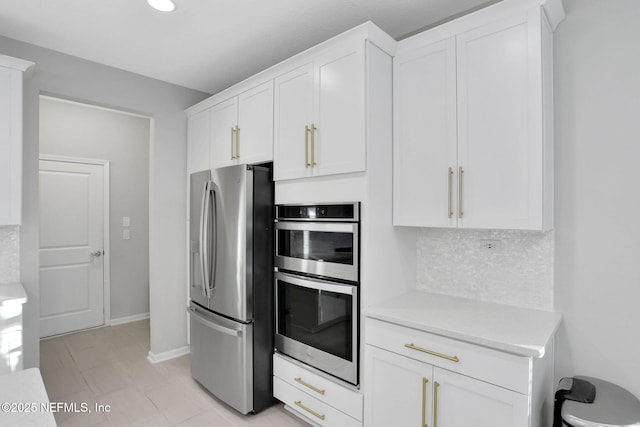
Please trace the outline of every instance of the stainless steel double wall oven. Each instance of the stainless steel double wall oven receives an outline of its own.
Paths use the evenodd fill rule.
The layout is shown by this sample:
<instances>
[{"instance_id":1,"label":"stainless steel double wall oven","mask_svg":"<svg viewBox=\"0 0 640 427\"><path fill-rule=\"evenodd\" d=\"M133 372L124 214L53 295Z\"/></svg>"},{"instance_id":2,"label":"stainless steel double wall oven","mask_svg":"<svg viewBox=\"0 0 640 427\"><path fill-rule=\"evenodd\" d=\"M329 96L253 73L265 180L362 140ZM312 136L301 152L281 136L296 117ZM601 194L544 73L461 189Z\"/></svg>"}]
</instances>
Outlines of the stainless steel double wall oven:
<instances>
[{"instance_id":1,"label":"stainless steel double wall oven","mask_svg":"<svg viewBox=\"0 0 640 427\"><path fill-rule=\"evenodd\" d=\"M344 204L276 205L275 242L276 329L275 346L277 351L355 385L358 385L359 335L359 255L360 203L345 203Z\"/></svg>"}]
</instances>

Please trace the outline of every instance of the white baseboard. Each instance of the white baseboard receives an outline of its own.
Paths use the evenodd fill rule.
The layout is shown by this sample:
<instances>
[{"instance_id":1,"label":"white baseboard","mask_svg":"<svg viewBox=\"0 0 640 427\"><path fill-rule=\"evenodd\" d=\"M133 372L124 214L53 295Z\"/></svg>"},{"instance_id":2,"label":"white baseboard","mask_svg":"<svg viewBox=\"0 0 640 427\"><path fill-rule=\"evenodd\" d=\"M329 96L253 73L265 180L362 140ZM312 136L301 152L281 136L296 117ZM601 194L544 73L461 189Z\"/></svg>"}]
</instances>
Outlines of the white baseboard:
<instances>
[{"instance_id":1,"label":"white baseboard","mask_svg":"<svg viewBox=\"0 0 640 427\"><path fill-rule=\"evenodd\" d=\"M189 346L182 347L171 350L158 354L154 354L153 352L149 351L147 358L151 363L157 363L165 361L185 355L190 353L190 349Z\"/></svg>"},{"instance_id":2,"label":"white baseboard","mask_svg":"<svg viewBox=\"0 0 640 427\"><path fill-rule=\"evenodd\" d=\"M128 316L122 317L114 319L111 319L110 324L112 326L128 323L136 321L148 319L150 318L150 314L148 312L146 313L139 314Z\"/></svg>"}]
</instances>

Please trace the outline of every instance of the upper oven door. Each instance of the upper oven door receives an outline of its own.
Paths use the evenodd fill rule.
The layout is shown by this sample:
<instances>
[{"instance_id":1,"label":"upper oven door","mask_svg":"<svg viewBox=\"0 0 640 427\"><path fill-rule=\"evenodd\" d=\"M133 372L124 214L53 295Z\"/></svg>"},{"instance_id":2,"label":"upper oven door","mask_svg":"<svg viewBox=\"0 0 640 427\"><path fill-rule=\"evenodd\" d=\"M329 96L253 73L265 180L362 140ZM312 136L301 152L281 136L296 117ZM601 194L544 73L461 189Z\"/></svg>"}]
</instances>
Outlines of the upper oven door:
<instances>
[{"instance_id":1,"label":"upper oven door","mask_svg":"<svg viewBox=\"0 0 640 427\"><path fill-rule=\"evenodd\" d=\"M275 224L276 234L276 247L275 266L280 269L356 282L359 278L359 272L358 261L359 257L358 248L359 237L358 232L358 223L300 222L280 221Z\"/></svg>"}]
</instances>

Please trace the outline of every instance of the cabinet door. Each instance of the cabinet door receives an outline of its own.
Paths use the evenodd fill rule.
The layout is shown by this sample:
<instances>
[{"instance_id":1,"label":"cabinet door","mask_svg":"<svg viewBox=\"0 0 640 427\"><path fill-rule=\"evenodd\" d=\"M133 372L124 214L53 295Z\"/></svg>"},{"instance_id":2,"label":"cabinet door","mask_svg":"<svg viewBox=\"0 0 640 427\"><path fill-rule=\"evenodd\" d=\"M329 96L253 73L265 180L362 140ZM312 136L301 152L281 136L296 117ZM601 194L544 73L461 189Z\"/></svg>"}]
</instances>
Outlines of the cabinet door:
<instances>
[{"instance_id":1,"label":"cabinet door","mask_svg":"<svg viewBox=\"0 0 640 427\"><path fill-rule=\"evenodd\" d=\"M439 427L458 427L463 426L486 427L525 427L529 426L528 417L528 396L456 373L438 368L433 369L433 424Z\"/></svg>"},{"instance_id":2,"label":"cabinet door","mask_svg":"<svg viewBox=\"0 0 640 427\"><path fill-rule=\"evenodd\" d=\"M231 165L237 163L234 158L234 143L235 137L234 130L237 125L238 97L235 97L214 106L210 109L210 128L211 160L212 168L217 168Z\"/></svg>"},{"instance_id":3,"label":"cabinet door","mask_svg":"<svg viewBox=\"0 0 640 427\"><path fill-rule=\"evenodd\" d=\"M19 225L21 221L22 147L22 72L8 68L0 66L0 225Z\"/></svg>"},{"instance_id":4,"label":"cabinet door","mask_svg":"<svg viewBox=\"0 0 640 427\"><path fill-rule=\"evenodd\" d=\"M274 180L280 180L305 177L311 175L309 144L309 133L305 131L305 127L311 125L313 120L313 64L307 64L274 79L274 87Z\"/></svg>"},{"instance_id":5,"label":"cabinet door","mask_svg":"<svg viewBox=\"0 0 640 427\"><path fill-rule=\"evenodd\" d=\"M239 95L238 100L238 133L236 137L237 151L239 155L238 162L250 164L269 161L273 160L273 81L267 82Z\"/></svg>"},{"instance_id":6,"label":"cabinet door","mask_svg":"<svg viewBox=\"0 0 640 427\"><path fill-rule=\"evenodd\" d=\"M394 122L393 217L394 225L444 227L456 227L456 210L457 190L456 101L456 75L455 38L450 38L414 50L399 52L394 59Z\"/></svg>"},{"instance_id":7,"label":"cabinet door","mask_svg":"<svg viewBox=\"0 0 640 427\"><path fill-rule=\"evenodd\" d=\"M458 226L469 228L487 228L540 229L542 218L542 128L540 30L533 21L527 21L527 16L523 14L515 18L496 22L462 34L457 37L458 79L458 132L459 164L463 169L462 180L462 216Z\"/></svg>"},{"instance_id":8,"label":"cabinet door","mask_svg":"<svg viewBox=\"0 0 640 427\"><path fill-rule=\"evenodd\" d=\"M313 159L316 164L313 169L314 175L326 175L361 171L365 170L366 163L365 140L365 70L364 43L359 41L343 45L326 53L315 61L315 75L317 95L315 99L315 115L314 148Z\"/></svg>"},{"instance_id":9,"label":"cabinet door","mask_svg":"<svg viewBox=\"0 0 640 427\"><path fill-rule=\"evenodd\" d=\"M187 170L189 174L211 168L210 157L210 111L206 110L193 115L188 118L187 158Z\"/></svg>"},{"instance_id":10,"label":"cabinet door","mask_svg":"<svg viewBox=\"0 0 640 427\"><path fill-rule=\"evenodd\" d=\"M419 426L430 425L432 394L432 366L372 346L366 345L365 360L367 373L366 380L367 391L365 395L365 425L375 427L402 426Z\"/></svg>"}]
</instances>

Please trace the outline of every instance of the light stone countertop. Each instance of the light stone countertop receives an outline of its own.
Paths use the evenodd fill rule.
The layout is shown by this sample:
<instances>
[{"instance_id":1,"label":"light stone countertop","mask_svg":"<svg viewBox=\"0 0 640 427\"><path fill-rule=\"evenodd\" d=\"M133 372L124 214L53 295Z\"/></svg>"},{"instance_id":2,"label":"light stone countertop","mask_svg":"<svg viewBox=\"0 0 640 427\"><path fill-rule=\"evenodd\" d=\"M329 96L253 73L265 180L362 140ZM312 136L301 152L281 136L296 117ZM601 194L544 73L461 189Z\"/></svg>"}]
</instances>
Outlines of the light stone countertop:
<instances>
[{"instance_id":1,"label":"light stone countertop","mask_svg":"<svg viewBox=\"0 0 640 427\"><path fill-rule=\"evenodd\" d=\"M53 414L48 406L49 401L39 369L33 368L19 371L4 375L0 375L0 404L3 408L0 412L0 425L5 426L36 427L55 427L56 423Z\"/></svg>"},{"instance_id":2,"label":"light stone countertop","mask_svg":"<svg viewBox=\"0 0 640 427\"><path fill-rule=\"evenodd\" d=\"M474 300L419 291L414 291L364 309L365 317L381 320L408 327L523 356L539 358L544 356L547 346L560 324L562 317L561 313L550 312Z\"/></svg>"},{"instance_id":3,"label":"light stone countertop","mask_svg":"<svg viewBox=\"0 0 640 427\"><path fill-rule=\"evenodd\" d=\"M22 284L20 283L0 283L0 306L4 306L16 304L22 304L26 303L27 299L27 295Z\"/></svg>"}]
</instances>

